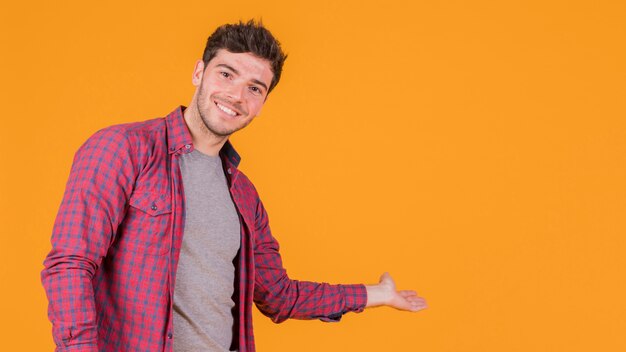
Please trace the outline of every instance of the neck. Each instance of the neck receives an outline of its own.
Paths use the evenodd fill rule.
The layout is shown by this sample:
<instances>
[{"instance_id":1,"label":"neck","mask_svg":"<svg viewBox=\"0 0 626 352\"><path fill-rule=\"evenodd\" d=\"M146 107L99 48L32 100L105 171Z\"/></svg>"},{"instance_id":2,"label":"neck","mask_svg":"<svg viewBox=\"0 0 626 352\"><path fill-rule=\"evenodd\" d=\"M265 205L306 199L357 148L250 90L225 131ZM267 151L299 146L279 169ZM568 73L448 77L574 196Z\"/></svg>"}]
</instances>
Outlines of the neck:
<instances>
[{"instance_id":1,"label":"neck","mask_svg":"<svg viewBox=\"0 0 626 352\"><path fill-rule=\"evenodd\" d=\"M219 152L228 139L228 136L220 136L216 135L210 131L208 129L203 123L198 111L195 101L192 101L189 107L183 112L184 119L191 135L193 144L195 149L207 155L217 156Z\"/></svg>"}]
</instances>

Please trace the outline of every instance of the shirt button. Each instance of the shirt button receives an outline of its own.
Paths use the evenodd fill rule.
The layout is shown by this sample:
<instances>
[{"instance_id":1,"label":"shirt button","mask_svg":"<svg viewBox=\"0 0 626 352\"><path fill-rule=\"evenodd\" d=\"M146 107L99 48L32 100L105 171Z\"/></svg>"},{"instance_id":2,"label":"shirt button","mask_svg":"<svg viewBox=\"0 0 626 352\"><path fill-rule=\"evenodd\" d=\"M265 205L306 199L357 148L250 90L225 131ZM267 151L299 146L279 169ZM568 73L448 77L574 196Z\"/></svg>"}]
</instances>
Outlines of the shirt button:
<instances>
[{"instance_id":1,"label":"shirt button","mask_svg":"<svg viewBox=\"0 0 626 352\"><path fill-rule=\"evenodd\" d=\"M190 149L191 147L192 146L188 144L186 145L185 146L186 149Z\"/></svg>"},{"instance_id":2,"label":"shirt button","mask_svg":"<svg viewBox=\"0 0 626 352\"><path fill-rule=\"evenodd\" d=\"M228 167L227 172L229 175L232 174L231 168L229 168Z\"/></svg>"},{"instance_id":3,"label":"shirt button","mask_svg":"<svg viewBox=\"0 0 626 352\"><path fill-rule=\"evenodd\" d=\"M167 338L170 339L172 339L172 335L173 336L171 332L167 334Z\"/></svg>"},{"instance_id":4,"label":"shirt button","mask_svg":"<svg viewBox=\"0 0 626 352\"><path fill-rule=\"evenodd\" d=\"M152 210L155 211L157 210L157 207L154 203L151 207Z\"/></svg>"}]
</instances>

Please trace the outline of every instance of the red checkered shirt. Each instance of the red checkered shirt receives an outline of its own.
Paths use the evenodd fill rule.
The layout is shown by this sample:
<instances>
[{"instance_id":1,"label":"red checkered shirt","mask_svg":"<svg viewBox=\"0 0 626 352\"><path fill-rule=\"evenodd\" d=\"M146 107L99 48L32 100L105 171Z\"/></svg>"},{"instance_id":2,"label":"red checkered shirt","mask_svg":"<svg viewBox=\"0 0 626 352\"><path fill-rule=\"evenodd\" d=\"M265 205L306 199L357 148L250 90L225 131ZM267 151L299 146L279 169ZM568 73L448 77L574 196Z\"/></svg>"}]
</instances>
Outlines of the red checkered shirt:
<instances>
[{"instance_id":1,"label":"red checkered shirt","mask_svg":"<svg viewBox=\"0 0 626 352\"><path fill-rule=\"evenodd\" d=\"M95 133L76 153L63 199L53 229L51 250L44 262L42 280L49 302L48 314L53 326L53 337L58 351L172 351L172 339L176 337L172 314L173 296L176 272L183 234L185 201L178 157L193 150L192 138L183 118L184 107L179 107L164 118L113 126ZM255 188L246 176L237 169L240 158L228 141L220 152L230 192L240 218L241 230L241 247L236 259L235 301L237 305L235 342L239 351L255 351L252 323L252 302L276 323L288 318L339 321L342 315L350 311L361 312L365 307L367 296L364 285L337 285L291 280L282 265L278 244L271 233L266 212Z\"/></svg>"}]
</instances>

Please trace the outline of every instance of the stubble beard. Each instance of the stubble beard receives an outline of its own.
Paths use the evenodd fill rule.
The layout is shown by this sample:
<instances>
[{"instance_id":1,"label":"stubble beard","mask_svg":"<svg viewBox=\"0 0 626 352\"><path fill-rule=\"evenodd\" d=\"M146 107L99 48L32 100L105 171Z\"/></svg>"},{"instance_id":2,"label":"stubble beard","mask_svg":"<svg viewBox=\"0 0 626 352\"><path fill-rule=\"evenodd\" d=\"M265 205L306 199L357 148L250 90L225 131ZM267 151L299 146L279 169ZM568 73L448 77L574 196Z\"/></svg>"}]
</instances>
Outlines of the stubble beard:
<instances>
[{"instance_id":1,"label":"stubble beard","mask_svg":"<svg viewBox=\"0 0 626 352\"><path fill-rule=\"evenodd\" d=\"M216 127L212 125L205 113L204 113L201 105L199 101L195 104L197 105L197 110L201 121L207 131L217 137L223 138L228 137L233 133L236 131L218 131ZM212 104L212 101L209 101L209 104ZM207 113L211 113L208 110L207 108L207 112Z\"/></svg>"},{"instance_id":2,"label":"stubble beard","mask_svg":"<svg viewBox=\"0 0 626 352\"><path fill-rule=\"evenodd\" d=\"M250 121L239 127L231 130L218 130L217 126L213 125L208 118L207 114L210 114L210 104L215 104L212 102L216 99L212 96L208 99L204 99L204 100L197 96L196 103L196 107L202 123L208 132L219 138L227 138L235 132L240 130L247 126ZM203 91L203 85L202 82L198 90L202 93ZM204 110L200 101L203 100L206 105ZM199 94L202 96L205 94ZM206 114L203 112L206 111ZM218 101L221 99L217 99Z\"/></svg>"}]
</instances>

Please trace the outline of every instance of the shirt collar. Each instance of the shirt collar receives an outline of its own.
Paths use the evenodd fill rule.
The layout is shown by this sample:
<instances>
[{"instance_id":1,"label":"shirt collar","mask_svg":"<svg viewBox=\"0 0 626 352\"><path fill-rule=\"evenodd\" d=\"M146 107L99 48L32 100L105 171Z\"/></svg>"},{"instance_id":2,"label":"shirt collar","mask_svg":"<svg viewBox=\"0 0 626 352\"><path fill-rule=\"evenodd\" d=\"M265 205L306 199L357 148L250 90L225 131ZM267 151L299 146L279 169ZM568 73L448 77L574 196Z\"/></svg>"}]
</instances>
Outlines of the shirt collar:
<instances>
[{"instance_id":1,"label":"shirt collar","mask_svg":"<svg viewBox=\"0 0 626 352\"><path fill-rule=\"evenodd\" d=\"M166 123L168 143L168 150L170 154L175 153L181 149L189 149L193 148L192 139L191 135L184 119L183 113L186 107L184 106L179 106L165 117ZM237 168L241 160L241 158L228 139L220 151L220 156L231 164L236 168Z\"/></svg>"}]
</instances>

